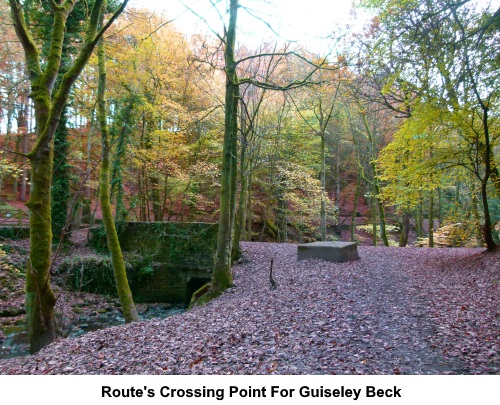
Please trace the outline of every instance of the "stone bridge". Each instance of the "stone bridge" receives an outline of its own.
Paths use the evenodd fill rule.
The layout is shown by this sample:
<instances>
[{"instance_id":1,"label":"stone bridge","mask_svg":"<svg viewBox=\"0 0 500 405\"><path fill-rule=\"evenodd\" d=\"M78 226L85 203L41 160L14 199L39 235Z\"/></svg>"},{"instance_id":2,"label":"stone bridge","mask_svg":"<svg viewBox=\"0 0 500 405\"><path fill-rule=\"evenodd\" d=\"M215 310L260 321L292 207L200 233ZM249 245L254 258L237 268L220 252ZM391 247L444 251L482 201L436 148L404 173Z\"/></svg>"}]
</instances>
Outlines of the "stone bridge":
<instances>
[{"instance_id":1,"label":"stone bridge","mask_svg":"<svg viewBox=\"0 0 500 405\"><path fill-rule=\"evenodd\" d=\"M150 272L142 277L140 281L131 283L131 288L136 302L154 302L189 303L192 293L210 280L216 248L218 225L211 223L138 222L128 222L119 233L119 237L123 252L129 256L134 254L141 258L142 262L147 264ZM102 227L93 230L90 243L91 246L106 246L106 241Z\"/></svg>"}]
</instances>

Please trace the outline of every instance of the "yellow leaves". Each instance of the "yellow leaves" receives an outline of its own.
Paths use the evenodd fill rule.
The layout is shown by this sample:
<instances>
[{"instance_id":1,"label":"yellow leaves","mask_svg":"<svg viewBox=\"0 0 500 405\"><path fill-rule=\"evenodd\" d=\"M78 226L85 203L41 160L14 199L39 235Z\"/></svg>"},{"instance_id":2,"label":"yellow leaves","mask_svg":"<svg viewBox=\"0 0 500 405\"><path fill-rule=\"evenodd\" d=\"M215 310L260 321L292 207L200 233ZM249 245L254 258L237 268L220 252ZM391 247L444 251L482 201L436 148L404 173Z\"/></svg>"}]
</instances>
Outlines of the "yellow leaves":
<instances>
[{"instance_id":1,"label":"yellow leaves","mask_svg":"<svg viewBox=\"0 0 500 405\"><path fill-rule=\"evenodd\" d=\"M3 270L11 273L18 274L20 273L19 269L18 269L9 261L8 256L4 249L3 248L3 244L0 244L0 265L2 269Z\"/></svg>"},{"instance_id":2,"label":"yellow leaves","mask_svg":"<svg viewBox=\"0 0 500 405\"><path fill-rule=\"evenodd\" d=\"M220 186L219 181L220 167L216 164L204 161L200 161L192 165L191 165L188 172L191 177L199 179L198 181L203 182L204 186L209 187L216 187Z\"/></svg>"},{"instance_id":3,"label":"yellow leaves","mask_svg":"<svg viewBox=\"0 0 500 405\"><path fill-rule=\"evenodd\" d=\"M368 224L366 225L357 225L356 228L367 233L372 234L373 232L373 224ZM398 226L390 225L385 225L385 228L386 232L395 234L400 232L400 228ZM376 225L376 232L379 233L379 227L380 226Z\"/></svg>"},{"instance_id":4,"label":"yellow leaves","mask_svg":"<svg viewBox=\"0 0 500 405\"><path fill-rule=\"evenodd\" d=\"M449 223L437 229L433 234L433 239L435 247L465 247L463 246L473 247L477 247L477 242L473 236L474 234L473 224L469 223ZM423 238L418 242L418 246L427 247L429 243L428 238Z\"/></svg>"},{"instance_id":5,"label":"yellow leaves","mask_svg":"<svg viewBox=\"0 0 500 405\"><path fill-rule=\"evenodd\" d=\"M20 175L22 173L22 169L18 167L18 166L11 163L6 159L0 159L0 175L4 177L8 176L12 176L16 177Z\"/></svg>"},{"instance_id":6,"label":"yellow leaves","mask_svg":"<svg viewBox=\"0 0 500 405\"><path fill-rule=\"evenodd\" d=\"M321 187L320 181L315 176L313 171L309 170L303 166L295 163L287 162L278 167L276 180L277 194L289 204L290 208L296 216L309 217L309 220L317 220L319 213L322 200L326 203L327 211L330 217L336 217L336 208Z\"/></svg>"},{"instance_id":7,"label":"yellow leaves","mask_svg":"<svg viewBox=\"0 0 500 405\"><path fill-rule=\"evenodd\" d=\"M412 117L408 118L395 134L393 141L382 150L376 163L379 171L379 180L384 184L381 190L381 197L386 201L409 209L420 202L425 192L432 191L440 187L444 189L465 175L461 167L460 130L454 125L455 114L429 102L419 104L412 113ZM453 178L450 172L448 168L453 169Z\"/></svg>"}]
</instances>

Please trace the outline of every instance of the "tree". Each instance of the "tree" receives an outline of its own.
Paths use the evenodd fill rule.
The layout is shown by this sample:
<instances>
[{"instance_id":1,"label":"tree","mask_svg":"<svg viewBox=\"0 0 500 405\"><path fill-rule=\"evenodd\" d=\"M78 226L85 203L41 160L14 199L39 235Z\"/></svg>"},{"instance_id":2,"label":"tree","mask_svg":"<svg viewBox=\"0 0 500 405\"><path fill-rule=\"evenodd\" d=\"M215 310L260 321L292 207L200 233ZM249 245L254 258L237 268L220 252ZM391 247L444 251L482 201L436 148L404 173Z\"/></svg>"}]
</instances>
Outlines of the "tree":
<instances>
[{"instance_id":1,"label":"tree","mask_svg":"<svg viewBox=\"0 0 500 405\"><path fill-rule=\"evenodd\" d=\"M226 33L224 55L224 62L226 75L225 108L224 138L222 156L219 228L217 242L217 248L211 284L211 293L217 295L232 285L231 261L232 251L232 234L235 216L236 202L237 156L237 143L239 88L238 77L236 71L235 49L237 16L239 4L238 0L230 0L229 9L229 22Z\"/></svg>"},{"instance_id":2,"label":"tree","mask_svg":"<svg viewBox=\"0 0 500 405\"><path fill-rule=\"evenodd\" d=\"M364 2L376 6L380 11L380 34L376 47L381 58L389 58L393 62L387 68L385 91L395 88L394 83L402 83L408 91L398 93L409 95L419 109L425 103L443 113L442 121L454 127L454 131L441 130L450 134L458 134L461 141L456 152L457 160L475 175L479 184L484 217L483 230L485 242L489 250L496 248L492 235L492 224L488 198L488 186L491 181L499 196L498 168L494 154L494 148L497 138L491 130L495 124L495 111L498 107L498 30L500 18L500 9L492 10L490 5L483 5L473 1L446 1L436 0L417 4L413 2L387 3L376 0ZM406 109L408 118L415 119L411 110ZM450 162L449 153L441 164ZM437 152L435 156L444 156Z\"/></svg>"},{"instance_id":3,"label":"tree","mask_svg":"<svg viewBox=\"0 0 500 405\"><path fill-rule=\"evenodd\" d=\"M98 94L98 112L102 144L102 156L100 178L100 196L101 206L108 247L110 252L114 271L114 277L125 321L128 322L138 321L139 317L133 299L127 278L125 266L111 207L110 194L110 180L109 182L111 146L110 137L107 122L107 111L105 98L106 84L106 64L105 45L102 37L98 44L98 63L99 71ZM100 29L103 25L104 12L101 12L100 21ZM103 1L103 11L106 5L106 0Z\"/></svg>"},{"instance_id":4,"label":"tree","mask_svg":"<svg viewBox=\"0 0 500 405\"><path fill-rule=\"evenodd\" d=\"M28 124L30 109L28 96L29 92L27 74L23 61L23 53L10 20L9 6L7 2L0 2L0 9L0 64L0 122L5 133L4 141L1 146L2 159L6 159L16 165L23 167L22 173L19 177L0 174L0 191L4 192L7 182L12 184L12 194L15 199L20 184L20 201L26 201L27 178L28 167L25 156L8 153L12 151L26 153L30 139ZM17 117L17 132L15 127Z\"/></svg>"},{"instance_id":5,"label":"tree","mask_svg":"<svg viewBox=\"0 0 500 405\"><path fill-rule=\"evenodd\" d=\"M193 54L186 39L172 24L150 15L150 11L130 9L115 26L106 42L106 50L108 57L107 93L110 132L117 146L116 153L112 155L112 197L116 197L117 212L124 213L123 204L128 203L129 207L126 211L132 219L135 215L142 221L171 219L182 220L186 218L193 221L199 213L203 213L203 199L212 202L201 190L200 183L204 172L192 170L198 163L214 118L212 112L216 107L210 105L206 92L209 84L213 84L214 80L201 76L205 69L192 62ZM89 75L98 68L94 57L87 68ZM90 103L85 114L91 121L94 106ZM90 90L86 85L76 91L81 95ZM126 186L130 191L126 197L119 190ZM218 82L211 90L216 91L221 88ZM129 159L124 159L125 148Z\"/></svg>"},{"instance_id":6,"label":"tree","mask_svg":"<svg viewBox=\"0 0 500 405\"><path fill-rule=\"evenodd\" d=\"M341 80L340 75L335 76L333 70L322 70L318 72L318 85L310 89L312 93L310 96L302 101L303 106L300 108L292 97L292 100L300 115L307 125L320 139L320 180L323 193L326 193L326 166L327 142L328 128L332 128L332 123L337 109L341 84ZM326 241L327 213L327 202L324 198L321 202L320 215L320 233L321 241ZM339 181L337 177L337 185Z\"/></svg>"},{"instance_id":7,"label":"tree","mask_svg":"<svg viewBox=\"0 0 500 405\"><path fill-rule=\"evenodd\" d=\"M54 340L58 334L54 310L56 299L50 283L52 237L51 220L51 192L54 151L54 134L58 126L61 115L73 85L88 61L98 41L126 6L129 0L125 0L102 28L98 30L99 16L102 11L103 0L94 0L84 28L85 34L83 43L71 66L63 76L59 84L55 87L56 80L60 69L65 31L68 18L74 7L77 0L66 0L58 4L55 0L48 0L49 9L53 17L52 34L45 39L49 44L49 50L46 59L42 61L39 47L34 38L33 30L26 19L25 6L18 0L9 0L14 26L24 51L31 87L31 97L34 103L37 141L27 156L31 164L31 195L27 204L30 211L30 255L26 277L26 301L27 325L30 342L30 351L34 353Z\"/></svg>"},{"instance_id":8,"label":"tree","mask_svg":"<svg viewBox=\"0 0 500 405\"><path fill-rule=\"evenodd\" d=\"M238 9L241 7L238 0L229 0L228 5L229 20L228 25L224 27L224 35L219 35L213 30L219 40L224 53L223 64L226 79L225 98L225 113L221 176L220 180L221 188L220 192L219 227L217 242L217 248L211 286L210 297L216 297L233 284L231 271L233 234L236 214L238 157L237 159L238 108L240 96L240 86L247 84L269 89L286 91L310 83L313 73L320 68L324 61L317 64L309 61L295 52L289 52L253 55L237 59L235 50ZM266 58L271 58L276 55L294 56L312 67L311 71L306 73L301 79L291 79L286 84L268 82L246 77L239 77L238 70L239 65L253 59ZM283 75L284 79L280 80L287 81L290 75Z\"/></svg>"}]
</instances>

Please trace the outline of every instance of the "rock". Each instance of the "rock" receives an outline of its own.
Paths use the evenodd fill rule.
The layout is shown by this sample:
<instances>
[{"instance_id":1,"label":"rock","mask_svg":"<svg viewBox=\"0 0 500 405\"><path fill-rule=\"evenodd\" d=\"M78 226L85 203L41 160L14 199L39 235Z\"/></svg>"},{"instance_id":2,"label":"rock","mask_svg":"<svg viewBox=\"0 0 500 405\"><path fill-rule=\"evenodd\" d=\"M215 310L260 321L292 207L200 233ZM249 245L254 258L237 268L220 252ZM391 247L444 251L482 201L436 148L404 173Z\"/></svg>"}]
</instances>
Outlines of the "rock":
<instances>
[{"instance_id":1,"label":"rock","mask_svg":"<svg viewBox=\"0 0 500 405\"><path fill-rule=\"evenodd\" d=\"M353 242L314 242L297 246L297 256L298 260L313 258L335 262L344 262L359 259L359 255L357 249L357 244Z\"/></svg>"}]
</instances>

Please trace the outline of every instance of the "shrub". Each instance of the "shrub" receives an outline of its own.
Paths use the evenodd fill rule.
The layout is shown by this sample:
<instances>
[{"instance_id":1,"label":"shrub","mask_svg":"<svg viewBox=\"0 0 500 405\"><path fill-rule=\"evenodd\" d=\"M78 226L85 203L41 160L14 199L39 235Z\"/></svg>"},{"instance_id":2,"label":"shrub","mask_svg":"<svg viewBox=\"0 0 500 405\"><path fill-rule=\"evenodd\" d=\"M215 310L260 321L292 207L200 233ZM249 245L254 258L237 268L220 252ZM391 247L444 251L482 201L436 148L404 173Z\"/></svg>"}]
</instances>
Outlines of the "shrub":
<instances>
[{"instance_id":1,"label":"shrub","mask_svg":"<svg viewBox=\"0 0 500 405\"><path fill-rule=\"evenodd\" d=\"M110 256L100 255L88 255L86 256L77 256L64 259L59 266L59 272L63 277L67 288L76 291L81 291L99 294L117 296L112 263ZM136 257L126 262L127 277L129 281L131 288L145 281L145 279L153 274L153 269L148 261L140 257Z\"/></svg>"}]
</instances>

